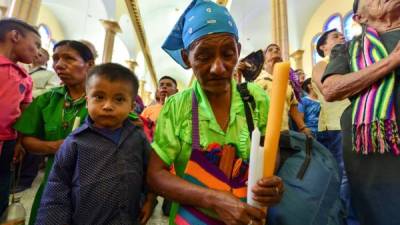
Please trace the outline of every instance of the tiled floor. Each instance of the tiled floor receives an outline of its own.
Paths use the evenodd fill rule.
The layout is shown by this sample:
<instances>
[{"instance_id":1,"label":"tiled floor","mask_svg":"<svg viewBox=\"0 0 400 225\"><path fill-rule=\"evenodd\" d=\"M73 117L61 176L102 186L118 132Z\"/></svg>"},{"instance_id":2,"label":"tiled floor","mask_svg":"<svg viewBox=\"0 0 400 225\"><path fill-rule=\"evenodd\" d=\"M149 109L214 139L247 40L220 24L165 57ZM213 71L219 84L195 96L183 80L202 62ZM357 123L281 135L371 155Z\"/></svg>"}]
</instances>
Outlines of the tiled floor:
<instances>
[{"instance_id":1,"label":"tiled floor","mask_svg":"<svg viewBox=\"0 0 400 225\"><path fill-rule=\"evenodd\" d=\"M41 172L36 179L35 179L31 188L19 193L17 193L17 196L21 196L21 202L24 206L26 210L27 216L26 221L29 221L29 217L31 209L32 204L37 190L39 188L41 181L43 178L43 173ZM168 223L168 218L162 215L161 206L162 199L160 197L158 200L159 204L158 204L152 217L147 224L150 225L167 225Z\"/></svg>"}]
</instances>

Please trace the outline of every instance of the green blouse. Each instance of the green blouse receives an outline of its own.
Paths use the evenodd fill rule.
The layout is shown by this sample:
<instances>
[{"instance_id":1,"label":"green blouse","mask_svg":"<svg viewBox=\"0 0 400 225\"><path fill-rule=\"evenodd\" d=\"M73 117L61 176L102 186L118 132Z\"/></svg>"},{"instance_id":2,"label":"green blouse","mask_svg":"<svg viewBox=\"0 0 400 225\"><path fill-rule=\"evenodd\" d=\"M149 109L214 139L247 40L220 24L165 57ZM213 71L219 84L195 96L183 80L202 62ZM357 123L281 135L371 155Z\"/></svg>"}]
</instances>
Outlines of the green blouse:
<instances>
[{"instance_id":1,"label":"green blouse","mask_svg":"<svg viewBox=\"0 0 400 225\"><path fill-rule=\"evenodd\" d=\"M65 87L56 87L34 99L27 109L23 112L21 117L17 121L14 127L16 130L25 135L32 136L48 141L53 141L63 139L70 133L76 116L81 117L81 123L83 123L87 115L86 100L83 98L75 102L71 98L67 93ZM64 99L71 103L70 107L64 109ZM69 126L64 128L65 123Z\"/></svg>"},{"instance_id":2,"label":"green blouse","mask_svg":"<svg viewBox=\"0 0 400 225\"><path fill-rule=\"evenodd\" d=\"M250 143L250 138L244 108L244 104L236 87L236 82L232 79L232 92L229 124L226 133L222 130L217 122L207 98L197 80L191 88L183 91L169 98L163 107L158 119L152 147L159 157L168 165L173 165L178 176L183 176L184 171L191 154L192 134L192 92L194 91L197 97L199 106L199 121L200 143L201 147L206 147L212 143L226 144L233 143L237 145L238 149L238 155L244 159L249 159ZM266 125L269 107L269 99L264 90L255 84L250 83L247 85L250 93L254 98L256 103L256 109L252 112L254 123L260 129L261 133L265 132ZM171 213L171 223L177 210L178 205L174 204Z\"/></svg>"}]
</instances>

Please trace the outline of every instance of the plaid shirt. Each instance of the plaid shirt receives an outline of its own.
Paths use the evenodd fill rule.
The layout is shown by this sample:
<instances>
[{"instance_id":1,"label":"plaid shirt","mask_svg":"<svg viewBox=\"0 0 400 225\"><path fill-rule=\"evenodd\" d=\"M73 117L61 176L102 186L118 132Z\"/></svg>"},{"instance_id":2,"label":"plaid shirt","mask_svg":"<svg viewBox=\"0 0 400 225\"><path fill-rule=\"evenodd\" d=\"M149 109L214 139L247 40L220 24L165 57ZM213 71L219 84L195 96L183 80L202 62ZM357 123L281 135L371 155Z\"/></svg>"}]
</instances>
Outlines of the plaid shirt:
<instances>
[{"instance_id":1,"label":"plaid shirt","mask_svg":"<svg viewBox=\"0 0 400 225\"><path fill-rule=\"evenodd\" d=\"M133 125L126 120L117 139L114 135L106 134L92 126L92 122L89 118L84 124L65 139L64 143L56 154L53 168L49 176L48 183L43 196L37 219L36 224L47 224L51 225L58 224L120 224L137 224L140 207L140 196L144 189L144 182L145 170L150 150L150 146L140 128ZM118 140L118 145L113 141Z\"/></svg>"}]
</instances>

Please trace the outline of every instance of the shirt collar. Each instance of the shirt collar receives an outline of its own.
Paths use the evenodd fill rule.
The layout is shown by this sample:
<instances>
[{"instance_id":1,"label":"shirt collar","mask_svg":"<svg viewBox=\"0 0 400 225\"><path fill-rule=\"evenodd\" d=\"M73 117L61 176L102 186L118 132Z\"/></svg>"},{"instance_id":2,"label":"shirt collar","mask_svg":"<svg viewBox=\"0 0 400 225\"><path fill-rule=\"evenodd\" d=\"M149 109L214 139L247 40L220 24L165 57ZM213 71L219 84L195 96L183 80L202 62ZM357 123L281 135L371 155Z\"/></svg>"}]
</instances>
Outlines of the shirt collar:
<instances>
[{"instance_id":1,"label":"shirt collar","mask_svg":"<svg viewBox=\"0 0 400 225\"><path fill-rule=\"evenodd\" d=\"M203 90L198 82L199 81L195 81L194 86L194 90L198 100L199 108L199 119L202 120L207 120L212 121L210 124L210 128L214 130L219 132L223 132L220 127L216 120L209 102L207 97ZM240 110L243 106L243 103L239 93L237 89L237 84L236 82L233 78L231 81L231 97L230 118L229 125L230 125L235 121L237 113L238 115L240 111Z\"/></svg>"},{"instance_id":2,"label":"shirt collar","mask_svg":"<svg viewBox=\"0 0 400 225\"><path fill-rule=\"evenodd\" d=\"M97 130L94 126L94 121L90 118L89 114L86 118L84 123L72 133L75 135L79 134L89 129L90 130L98 133L101 134L101 133L97 131ZM131 123L129 119L127 118L123 123L122 130L123 128L122 136L121 134L120 142L128 136L130 132L130 129L133 129L134 125L132 124ZM124 132L127 130L128 130L128 132Z\"/></svg>"},{"instance_id":3,"label":"shirt collar","mask_svg":"<svg viewBox=\"0 0 400 225\"><path fill-rule=\"evenodd\" d=\"M1 55L0 56L0 65L4 66L5 65L11 66L19 71L21 76L25 77L29 76L26 70L6 57Z\"/></svg>"},{"instance_id":4,"label":"shirt collar","mask_svg":"<svg viewBox=\"0 0 400 225\"><path fill-rule=\"evenodd\" d=\"M64 84L63 86L57 87L52 89L53 92L60 95L65 96L66 92L67 93L66 87ZM75 104L79 104L86 103L86 98L83 98L78 101L73 103ZM71 97L67 94L66 98L67 98L68 101L73 101Z\"/></svg>"}]
</instances>

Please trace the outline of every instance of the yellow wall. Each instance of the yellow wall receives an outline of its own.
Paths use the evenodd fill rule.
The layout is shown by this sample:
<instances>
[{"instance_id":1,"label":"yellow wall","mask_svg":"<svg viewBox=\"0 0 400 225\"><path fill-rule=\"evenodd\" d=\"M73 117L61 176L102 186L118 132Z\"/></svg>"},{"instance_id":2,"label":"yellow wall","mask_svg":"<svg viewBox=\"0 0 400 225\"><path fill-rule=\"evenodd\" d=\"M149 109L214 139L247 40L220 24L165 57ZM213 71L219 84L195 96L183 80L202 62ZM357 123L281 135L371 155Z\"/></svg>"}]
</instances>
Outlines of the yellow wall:
<instances>
[{"instance_id":1,"label":"yellow wall","mask_svg":"<svg viewBox=\"0 0 400 225\"><path fill-rule=\"evenodd\" d=\"M325 0L315 12L307 26L303 36L302 45L302 49L304 49L303 62L303 68L307 75L311 76L312 68L312 60L311 43L312 39L317 33L322 32L323 26L329 16L335 13L340 13L344 17L348 12L352 10L352 1L346 0Z\"/></svg>"},{"instance_id":2,"label":"yellow wall","mask_svg":"<svg viewBox=\"0 0 400 225\"><path fill-rule=\"evenodd\" d=\"M40 8L39 16L37 25L42 24L42 23L48 26L51 32L52 36L52 38L56 40L57 41L63 40L65 38L64 34L63 29L55 15L44 5L42 4Z\"/></svg>"}]
</instances>

